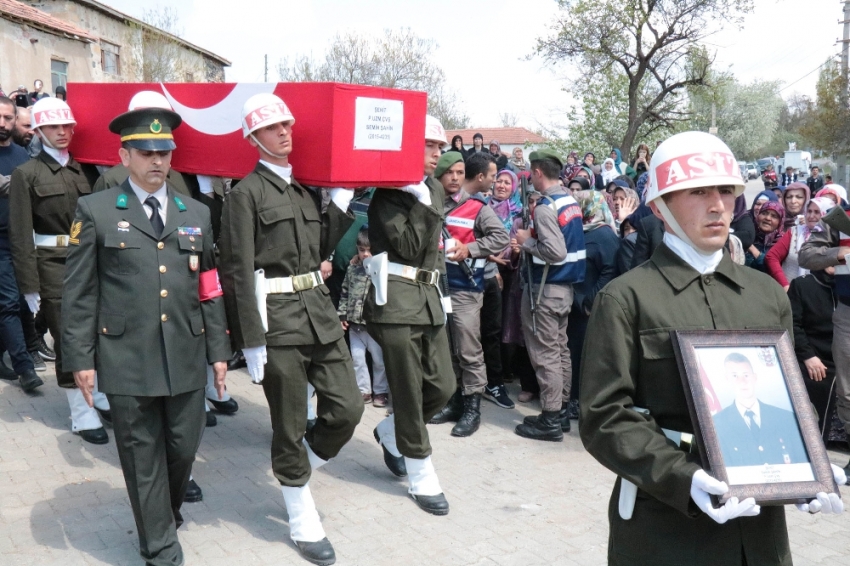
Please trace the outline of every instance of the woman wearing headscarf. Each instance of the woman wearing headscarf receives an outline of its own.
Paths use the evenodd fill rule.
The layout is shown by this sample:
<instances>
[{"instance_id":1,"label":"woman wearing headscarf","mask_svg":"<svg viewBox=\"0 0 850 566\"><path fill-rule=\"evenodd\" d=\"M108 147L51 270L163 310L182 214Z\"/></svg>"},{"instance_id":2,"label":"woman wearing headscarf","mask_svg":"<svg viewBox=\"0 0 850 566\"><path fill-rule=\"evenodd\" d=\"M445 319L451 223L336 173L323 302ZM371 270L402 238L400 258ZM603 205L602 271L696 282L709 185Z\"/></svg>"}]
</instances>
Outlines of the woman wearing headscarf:
<instances>
[{"instance_id":1,"label":"woman wearing headscarf","mask_svg":"<svg viewBox=\"0 0 850 566\"><path fill-rule=\"evenodd\" d=\"M763 272L767 272L764 263L766 254L784 234L784 228L785 210L778 201L770 201L761 206L756 217L756 235L755 242L748 249L746 255L746 265Z\"/></svg>"},{"instance_id":2,"label":"woman wearing headscarf","mask_svg":"<svg viewBox=\"0 0 850 566\"><path fill-rule=\"evenodd\" d=\"M617 169L614 160L609 157L604 160L601 170L601 174L603 182L603 185L607 187L610 183L620 175L620 173Z\"/></svg>"},{"instance_id":3,"label":"woman wearing headscarf","mask_svg":"<svg viewBox=\"0 0 850 566\"><path fill-rule=\"evenodd\" d=\"M572 388L570 404L570 412L574 410L577 417L581 357L586 329L594 299L599 291L616 276L616 256L620 246L619 237L613 226L613 217L603 194L598 191L585 189L573 192L573 196L581 207L586 253L586 271L584 281L573 286L574 298L567 325L567 334L572 366ZM577 177L571 182L571 186L586 180Z\"/></svg>"},{"instance_id":4,"label":"woman wearing headscarf","mask_svg":"<svg viewBox=\"0 0 850 566\"><path fill-rule=\"evenodd\" d=\"M637 191L628 187L623 181L616 181L613 189L611 192L611 196L613 204L613 213L616 229L619 230L621 225L630 215L636 211L640 203L640 199Z\"/></svg>"},{"instance_id":5,"label":"woman wearing headscarf","mask_svg":"<svg viewBox=\"0 0 850 566\"><path fill-rule=\"evenodd\" d=\"M796 223L791 226L767 254L765 258L765 266L768 273L787 291L793 279L807 274L809 271L799 266L797 256L800 249L814 231L822 231L822 227L818 225L820 218L835 206L831 200L826 198L814 198L807 205L806 213L801 222L798 217Z\"/></svg>"},{"instance_id":6,"label":"woman wearing headscarf","mask_svg":"<svg viewBox=\"0 0 850 566\"><path fill-rule=\"evenodd\" d=\"M757 216L762 206L768 202L780 202L777 196L772 190L764 190L756 195L750 210L750 214L753 220L754 224L757 223Z\"/></svg>"},{"instance_id":7,"label":"woman wearing headscarf","mask_svg":"<svg viewBox=\"0 0 850 566\"><path fill-rule=\"evenodd\" d=\"M530 169L530 165L528 161L524 159L523 150L521 147L515 147L512 152L512 156L510 161L510 165L512 165L516 174L523 171L527 171Z\"/></svg>"},{"instance_id":8,"label":"woman wearing headscarf","mask_svg":"<svg viewBox=\"0 0 850 566\"><path fill-rule=\"evenodd\" d=\"M847 193L843 186L835 184L829 184L820 189L816 194L817 197L827 197L834 201L836 205L847 204Z\"/></svg>"},{"instance_id":9,"label":"woman wearing headscarf","mask_svg":"<svg viewBox=\"0 0 850 566\"><path fill-rule=\"evenodd\" d=\"M786 212L785 224L784 227L786 231L790 229L794 226L801 223L798 217L806 215L807 206L810 199L810 189L805 183L795 182L787 186L783 192L780 200Z\"/></svg>"},{"instance_id":10,"label":"woman wearing headscarf","mask_svg":"<svg viewBox=\"0 0 850 566\"><path fill-rule=\"evenodd\" d=\"M451 141L451 146L449 151L455 151L461 154L464 160L468 157L468 153L464 146L463 141L461 135L455 135Z\"/></svg>"}]
</instances>

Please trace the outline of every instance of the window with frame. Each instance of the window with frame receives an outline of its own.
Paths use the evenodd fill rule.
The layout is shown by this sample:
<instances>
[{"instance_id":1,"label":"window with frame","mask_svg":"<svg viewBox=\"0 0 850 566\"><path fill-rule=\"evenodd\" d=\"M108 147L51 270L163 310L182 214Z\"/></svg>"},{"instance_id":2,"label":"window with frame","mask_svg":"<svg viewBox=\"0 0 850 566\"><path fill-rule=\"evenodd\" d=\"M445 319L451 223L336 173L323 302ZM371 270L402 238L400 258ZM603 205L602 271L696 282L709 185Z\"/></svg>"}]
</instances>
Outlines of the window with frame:
<instances>
[{"instance_id":1,"label":"window with frame","mask_svg":"<svg viewBox=\"0 0 850 566\"><path fill-rule=\"evenodd\" d=\"M61 60L51 59L51 75L52 91L55 93L57 87L61 86L65 88L67 84L68 68L68 63Z\"/></svg>"},{"instance_id":2,"label":"window with frame","mask_svg":"<svg viewBox=\"0 0 850 566\"><path fill-rule=\"evenodd\" d=\"M102 68L105 73L116 75L120 75L120 54L119 56L120 46L101 40L101 58Z\"/></svg>"}]
</instances>

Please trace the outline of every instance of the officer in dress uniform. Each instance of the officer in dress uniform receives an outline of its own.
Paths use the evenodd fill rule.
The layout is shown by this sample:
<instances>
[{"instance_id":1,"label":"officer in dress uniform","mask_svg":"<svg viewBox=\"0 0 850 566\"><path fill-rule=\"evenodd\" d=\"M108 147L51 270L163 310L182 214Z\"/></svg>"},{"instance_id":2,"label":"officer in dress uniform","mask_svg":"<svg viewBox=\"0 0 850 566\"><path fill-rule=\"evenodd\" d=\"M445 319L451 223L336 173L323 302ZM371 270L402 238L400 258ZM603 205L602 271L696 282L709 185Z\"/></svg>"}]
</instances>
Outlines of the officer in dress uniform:
<instances>
[{"instance_id":1,"label":"officer in dress uniform","mask_svg":"<svg viewBox=\"0 0 850 566\"><path fill-rule=\"evenodd\" d=\"M182 123L178 114L162 108L145 108L126 112L110 122L110 130L121 135L120 156L131 175L123 184L80 200L72 227L62 313L64 370L72 372L89 405L95 370L112 407L116 443L139 536L140 554L149 566L182 565L184 556L175 531L183 522L180 510L204 427L204 394L207 364L213 364L218 391L222 392L230 352L222 293L216 272L210 215L206 206L176 193L165 182L174 148L172 130Z\"/></svg>"},{"instance_id":2,"label":"officer in dress uniform","mask_svg":"<svg viewBox=\"0 0 850 566\"><path fill-rule=\"evenodd\" d=\"M572 376L572 367L566 332L569 312L573 302L573 285L584 280L586 255L580 206L559 183L558 179L562 164L556 153L544 149L530 153L531 180L535 190L544 194L533 211L533 230L517 230L516 239L522 250L531 256L533 281L524 281L521 309L523 332L531 362L540 386L541 415L528 417L514 430L518 435L536 440L562 441L564 432L571 430L568 409ZM531 312L531 299L536 303L536 325Z\"/></svg>"},{"instance_id":3,"label":"officer in dress uniform","mask_svg":"<svg viewBox=\"0 0 850 566\"><path fill-rule=\"evenodd\" d=\"M613 280L596 296L588 325L582 368L580 399L580 431L583 444L591 455L618 476L609 505L609 565L690 565L694 566L792 564L783 507L759 507L752 498L741 501L732 497L720 508L713 507L710 496L728 493L727 485L712 478L701 467L696 447L669 439L664 431L694 433L669 331L690 328L719 329L771 328L792 331L792 313L786 293L766 275L736 264L724 250L736 198L745 188L732 153L719 138L703 132L686 132L667 139L654 153L650 162L647 202L665 225L664 239L646 263ZM815 501L801 506L803 510L840 512L843 507L837 495L820 493ZM593 351L593 345L607 343L605 356ZM832 466L836 481L845 479L842 469Z\"/></svg>"},{"instance_id":4,"label":"officer in dress uniform","mask_svg":"<svg viewBox=\"0 0 850 566\"><path fill-rule=\"evenodd\" d=\"M271 451L273 472L280 483L289 519L290 535L303 558L315 564L332 564L335 560L334 549L326 537L312 497L309 482L311 473L335 456L350 439L363 412L363 404L341 325L319 270L321 262L328 257L353 221L353 214L347 213L353 190L330 189L330 203L323 214L320 194L297 183L287 159L292 149L292 129L295 119L284 102L273 94L257 94L244 103L242 115L243 133L261 157L254 171L233 188L225 203L220 240L223 280L233 345L243 351L253 382L262 383L269 406L273 432ZM314 385L318 400L317 424L307 431L307 383Z\"/></svg>"},{"instance_id":5,"label":"officer in dress uniform","mask_svg":"<svg viewBox=\"0 0 850 566\"><path fill-rule=\"evenodd\" d=\"M487 257L501 252L509 244L510 238L501 221L480 193L490 190L496 176L496 159L485 152L473 154L464 162L460 153L451 151L441 156L434 174L444 188L444 212L446 216L446 231L454 243L452 247L445 246L447 280L451 299L453 316L451 321L456 353L451 358L460 387L440 414L445 418L440 421L457 420L451 432L453 436L465 437L474 434L480 426L480 401L487 383L487 373L481 339L481 311L483 307L485 285L484 272ZM465 262L469 270L462 268L459 262Z\"/></svg>"},{"instance_id":6,"label":"officer in dress uniform","mask_svg":"<svg viewBox=\"0 0 850 566\"><path fill-rule=\"evenodd\" d=\"M32 123L44 147L40 154L17 168L12 175L9 199L10 213L9 239L18 286L34 316L42 309L49 330L55 342L55 367L58 384L65 389L71 413L72 430L89 443L102 444L108 443L108 436L101 423L101 417L108 423L111 419L107 398L94 386L94 407L89 406L76 386L72 373L63 369L61 349L62 336L60 322L63 280L71 227L78 198L91 193L91 180L85 175L80 164L68 152L76 123L71 110L65 102L56 98L42 98L32 108Z\"/></svg>"},{"instance_id":7,"label":"officer in dress uniform","mask_svg":"<svg viewBox=\"0 0 850 566\"><path fill-rule=\"evenodd\" d=\"M165 179L170 188L180 194L194 199L210 208L213 233L213 242L217 243L226 184L223 178L198 175L184 174L170 168ZM214 413L210 411L209 404L213 405L218 412L228 415L235 414L238 410L238 404L226 390L220 399L215 387L212 367L207 370L206 402L206 427L216 426L217 420ZM147 108L161 108L172 111L170 103L161 93L154 91L142 91L133 96L128 107L129 111ZM120 185L129 177L129 171L124 165L119 163L104 172L94 184L93 189L95 193ZM202 495L200 488L193 481L187 493L187 502L202 501Z\"/></svg>"},{"instance_id":8,"label":"officer in dress uniform","mask_svg":"<svg viewBox=\"0 0 850 566\"><path fill-rule=\"evenodd\" d=\"M381 189L376 191L368 211L369 237L373 255L367 267L376 292L369 291L363 313L369 334L381 345L395 413L379 423L373 433L384 451L384 460L391 472L400 477L409 476L409 494L424 511L437 515L447 515L449 506L440 486L431 458L431 448L426 423L444 407L456 388L445 327L446 316L439 289L439 265L443 259L439 247L444 219L442 202L445 197L444 188L432 177L440 157L440 149L447 144L445 132L439 121L429 115L426 119L423 183L398 190Z\"/></svg>"}]
</instances>

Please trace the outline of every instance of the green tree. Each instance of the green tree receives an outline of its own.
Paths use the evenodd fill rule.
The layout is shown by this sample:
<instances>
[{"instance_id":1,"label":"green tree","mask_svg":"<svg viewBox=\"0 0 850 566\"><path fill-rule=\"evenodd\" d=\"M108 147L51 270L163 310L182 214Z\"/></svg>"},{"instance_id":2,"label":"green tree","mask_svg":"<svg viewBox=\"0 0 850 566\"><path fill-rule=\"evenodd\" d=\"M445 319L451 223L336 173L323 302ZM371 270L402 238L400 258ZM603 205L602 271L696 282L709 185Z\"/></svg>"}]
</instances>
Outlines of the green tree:
<instances>
[{"instance_id":1,"label":"green tree","mask_svg":"<svg viewBox=\"0 0 850 566\"><path fill-rule=\"evenodd\" d=\"M781 113L787 106L778 93L780 81L755 81L750 84L741 84L730 75L722 74L713 78L713 87L697 87L689 90L689 105L691 116L689 129L705 131L711 126L712 103L715 107L718 136L723 139L739 159L751 160L763 156L769 149L779 129Z\"/></svg>"},{"instance_id":2,"label":"green tree","mask_svg":"<svg viewBox=\"0 0 850 566\"><path fill-rule=\"evenodd\" d=\"M743 14L752 9L752 0L558 0L561 14L550 35L539 39L536 52L550 62L567 62L586 71L580 79L570 84L567 89L580 99L596 96L595 89L608 88L597 78L601 76L625 81L625 96L620 100L625 109L626 121L616 143L627 156L639 135L647 135L644 127L674 131L689 119L684 102L684 90L690 86L706 84L706 77L712 61L701 42L719 25L727 24L740 25ZM582 118L590 121L599 119L584 111Z\"/></svg>"},{"instance_id":3,"label":"green tree","mask_svg":"<svg viewBox=\"0 0 850 566\"><path fill-rule=\"evenodd\" d=\"M291 64L285 58L278 66L279 80L288 82L329 81L421 91L428 93L428 112L440 120L446 129L457 129L467 127L470 119L462 110L457 95L447 88L444 71L432 60L432 53L437 44L432 40L420 38L409 29L396 30L385 30L384 37L375 37L353 33L335 36L323 59L317 62L306 56L296 56Z\"/></svg>"},{"instance_id":4,"label":"green tree","mask_svg":"<svg viewBox=\"0 0 850 566\"><path fill-rule=\"evenodd\" d=\"M834 157L850 153L850 108L848 108L848 83L841 71L840 64L830 58L822 67L816 87L816 101L804 118L800 130L802 134L808 138L816 149L822 150Z\"/></svg>"}]
</instances>

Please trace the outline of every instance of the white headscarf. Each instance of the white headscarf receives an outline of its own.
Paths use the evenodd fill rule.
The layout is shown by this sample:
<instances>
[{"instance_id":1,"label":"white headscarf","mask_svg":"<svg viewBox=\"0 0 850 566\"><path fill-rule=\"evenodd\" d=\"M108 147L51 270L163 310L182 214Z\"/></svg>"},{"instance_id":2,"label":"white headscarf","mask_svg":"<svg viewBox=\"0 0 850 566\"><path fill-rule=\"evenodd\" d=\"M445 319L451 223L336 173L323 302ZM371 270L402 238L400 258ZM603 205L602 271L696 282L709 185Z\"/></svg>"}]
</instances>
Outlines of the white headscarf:
<instances>
[{"instance_id":1,"label":"white headscarf","mask_svg":"<svg viewBox=\"0 0 850 566\"><path fill-rule=\"evenodd\" d=\"M603 185L606 186L619 176L620 176L620 172L617 169L614 160L609 157L605 159L602 166L601 171L603 181ZM612 165L612 169L610 171L606 169L606 165L609 161Z\"/></svg>"}]
</instances>

